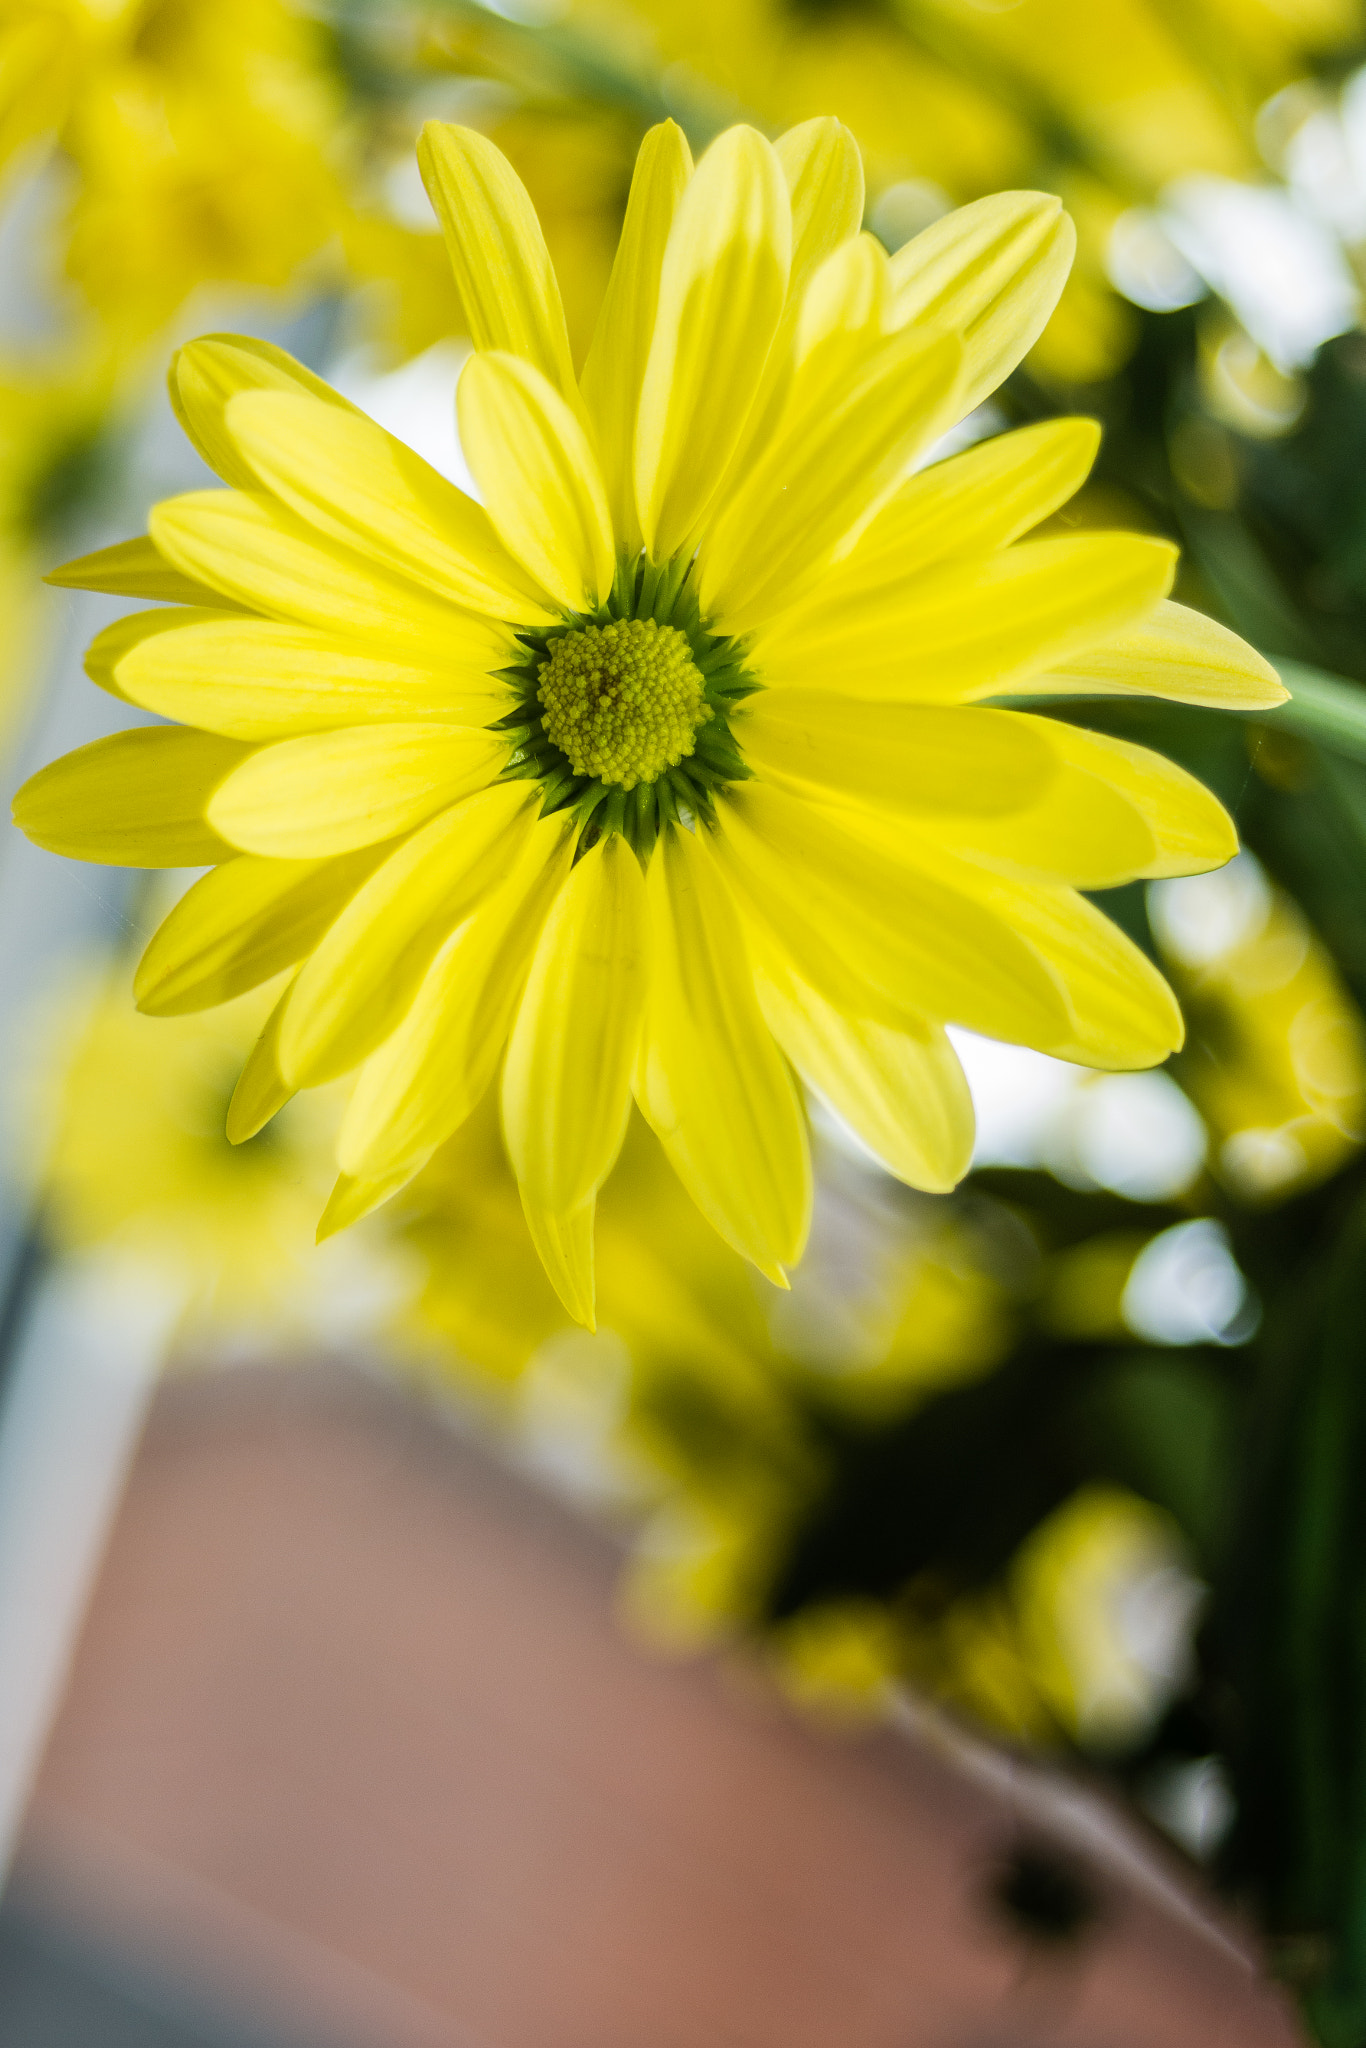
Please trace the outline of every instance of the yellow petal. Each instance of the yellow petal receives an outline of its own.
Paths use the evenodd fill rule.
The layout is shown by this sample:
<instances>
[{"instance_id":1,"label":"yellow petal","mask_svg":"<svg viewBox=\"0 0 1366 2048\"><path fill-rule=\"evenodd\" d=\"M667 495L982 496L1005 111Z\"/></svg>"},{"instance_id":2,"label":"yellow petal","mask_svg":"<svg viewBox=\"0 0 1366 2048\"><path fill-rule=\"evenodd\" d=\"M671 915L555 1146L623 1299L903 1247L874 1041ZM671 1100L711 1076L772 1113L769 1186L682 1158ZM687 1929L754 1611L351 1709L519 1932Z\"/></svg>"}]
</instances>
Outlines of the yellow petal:
<instances>
[{"instance_id":1,"label":"yellow petal","mask_svg":"<svg viewBox=\"0 0 1366 2048\"><path fill-rule=\"evenodd\" d=\"M819 267L800 297L790 294L755 397L717 493L716 503L723 508L747 492L756 468L768 464L790 400L808 412L842 401L862 370L867 356L885 337L890 299L890 284L886 252L873 236L861 233L832 252ZM801 395L793 400L794 377L800 367Z\"/></svg>"},{"instance_id":2,"label":"yellow petal","mask_svg":"<svg viewBox=\"0 0 1366 2048\"><path fill-rule=\"evenodd\" d=\"M498 784L446 810L399 846L351 897L309 957L299 975L281 1036L282 1069L296 1087L315 1085L350 1071L400 1023L439 947L481 899L503 882L531 827L536 796L525 784Z\"/></svg>"},{"instance_id":3,"label":"yellow petal","mask_svg":"<svg viewBox=\"0 0 1366 2048\"><path fill-rule=\"evenodd\" d=\"M833 555L840 543L874 515L916 453L937 436L952 415L961 365L961 346L954 335L924 341L912 332L889 337L872 351L858 376L833 395L825 388L819 356L808 357L797 369L777 432L749 475L712 523L702 555L701 602L719 631L744 635L774 613Z\"/></svg>"},{"instance_id":4,"label":"yellow petal","mask_svg":"<svg viewBox=\"0 0 1366 2048\"><path fill-rule=\"evenodd\" d=\"M1007 862L1086 889L1108 888L1136 879L1186 874L1223 865L1238 851L1234 824L1218 800L1192 776L1150 749L1054 721L1005 713L1027 725L1053 750L1060 771L1038 796L1007 817L936 820L934 835L963 853Z\"/></svg>"},{"instance_id":5,"label":"yellow petal","mask_svg":"<svg viewBox=\"0 0 1366 2048\"><path fill-rule=\"evenodd\" d=\"M505 350L537 368L573 407L578 401L560 292L532 202L506 158L486 137L468 128L428 121L418 140L418 160L425 186L441 224L468 330L476 350Z\"/></svg>"},{"instance_id":6,"label":"yellow petal","mask_svg":"<svg viewBox=\"0 0 1366 2048\"><path fill-rule=\"evenodd\" d=\"M1101 780L1112 794L1123 798L1142 819L1155 844L1152 858L1137 874L1150 879L1189 874L1222 866L1238 852L1238 838L1232 819L1217 798L1193 776L1157 752L1123 739L1090 732L1051 718L1044 722L1048 743L1071 769Z\"/></svg>"},{"instance_id":7,"label":"yellow petal","mask_svg":"<svg viewBox=\"0 0 1366 2048\"><path fill-rule=\"evenodd\" d=\"M1184 1029L1180 1009L1168 985L1149 959L1096 907L1068 888L1016 882L984 871L978 885L983 903L998 913L1052 970L1065 992L1071 1016L1071 1030L1051 1044L1021 1039L1062 1058L1105 1069L1132 1069L1158 1064L1182 1044Z\"/></svg>"},{"instance_id":8,"label":"yellow petal","mask_svg":"<svg viewBox=\"0 0 1366 2048\"><path fill-rule=\"evenodd\" d=\"M1005 692L1143 618L1162 597L1173 576L1177 552L1168 543L1145 536L1118 533L1024 542L992 555L942 565L924 576L889 584L854 607L813 603L791 609L753 640L753 662L766 681L845 690L860 696L952 703Z\"/></svg>"},{"instance_id":9,"label":"yellow petal","mask_svg":"<svg viewBox=\"0 0 1366 2048\"><path fill-rule=\"evenodd\" d=\"M161 556L148 535L117 544L76 559L48 573L43 580L52 585L186 605L223 608L229 601L201 582L184 575Z\"/></svg>"},{"instance_id":10,"label":"yellow petal","mask_svg":"<svg viewBox=\"0 0 1366 2048\"><path fill-rule=\"evenodd\" d=\"M747 762L764 775L810 793L907 812L961 812L971 817L1019 811L1032 797L1045 801L1057 773L1058 753L1049 735L1021 716L994 710L869 702L837 693L792 688L759 692L735 719L735 733Z\"/></svg>"},{"instance_id":11,"label":"yellow petal","mask_svg":"<svg viewBox=\"0 0 1366 2048\"><path fill-rule=\"evenodd\" d=\"M562 815L538 822L503 888L481 904L441 946L402 1022L362 1067L337 1140L338 1162L349 1176L401 1185L468 1116L493 1080L543 922L568 874L575 836L571 823Z\"/></svg>"},{"instance_id":12,"label":"yellow petal","mask_svg":"<svg viewBox=\"0 0 1366 2048\"><path fill-rule=\"evenodd\" d=\"M1055 1039L1068 1023L1054 978L988 902L977 871L944 855L900 825L864 814L828 812L758 782L734 786L721 807L717 851L754 915L770 929L801 975L839 1008L850 1009L850 989L861 984L870 992L853 1010L897 1025L907 1016L957 1022L986 1034L1032 1044Z\"/></svg>"},{"instance_id":13,"label":"yellow petal","mask_svg":"<svg viewBox=\"0 0 1366 2048\"><path fill-rule=\"evenodd\" d=\"M989 439L908 479L878 514L845 558L821 580L820 597L824 604L855 606L891 583L952 557L982 555L1016 540L1070 499L1089 474L1100 439L1099 425L1090 419L1050 420Z\"/></svg>"},{"instance_id":14,"label":"yellow petal","mask_svg":"<svg viewBox=\"0 0 1366 2048\"><path fill-rule=\"evenodd\" d=\"M754 400L783 307L790 265L791 211L784 175L771 145L752 129L736 126L712 143L684 193L670 234L660 281L658 313L641 393L635 452L636 495L644 540L655 558L662 561L684 546L715 491Z\"/></svg>"},{"instance_id":15,"label":"yellow petal","mask_svg":"<svg viewBox=\"0 0 1366 2048\"><path fill-rule=\"evenodd\" d=\"M837 336L865 345L890 331L891 275L886 252L872 235L863 233L841 244L819 267L802 296L796 341L797 360L803 363ZM847 344L839 361L842 367L857 358Z\"/></svg>"},{"instance_id":16,"label":"yellow petal","mask_svg":"<svg viewBox=\"0 0 1366 2048\"><path fill-rule=\"evenodd\" d=\"M304 957L317 942L374 865L374 850L329 861L275 861L244 854L225 862L197 881L166 917L145 949L135 975L134 992L139 1008L149 1015L171 1016L212 1007L261 984Z\"/></svg>"},{"instance_id":17,"label":"yellow petal","mask_svg":"<svg viewBox=\"0 0 1366 2048\"><path fill-rule=\"evenodd\" d=\"M255 477L226 430L223 416L230 400L240 392L262 390L307 394L327 404L333 415L353 413L355 409L339 393L277 346L250 337L212 334L188 343L173 354L168 380L171 404L185 433L210 468L227 483L248 490L256 488Z\"/></svg>"},{"instance_id":18,"label":"yellow petal","mask_svg":"<svg viewBox=\"0 0 1366 2048\"><path fill-rule=\"evenodd\" d=\"M277 1054L279 1026L290 995L287 988L272 1010L241 1071L228 1107L225 1132L229 1142L235 1145L250 1141L291 1098L293 1092L280 1073Z\"/></svg>"},{"instance_id":19,"label":"yellow petal","mask_svg":"<svg viewBox=\"0 0 1366 2048\"><path fill-rule=\"evenodd\" d=\"M562 1304L573 1319L591 1331L595 1331L593 1232L596 1196L591 1197L575 1211L560 1216L545 1209L523 1190L523 1208L533 1245Z\"/></svg>"},{"instance_id":20,"label":"yellow petal","mask_svg":"<svg viewBox=\"0 0 1366 2048\"><path fill-rule=\"evenodd\" d=\"M692 172L692 156L682 129L668 120L647 132L638 154L623 227L607 289L583 371L581 392L594 429L614 529L622 546L632 554L642 545L634 488L634 444L640 392L654 326L665 246L682 194Z\"/></svg>"},{"instance_id":21,"label":"yellow petal","mask_svg":"<svg viewBox=\"0 0 1366 2048\"><path fill-rule=\"evenodd\" d=\"M447 659L424 666L392 660L376 649L317 629L194 609L134 613L98 634L85 656L88 674L111 693L170 718L239 739L265 741L362 723L439 723L485 727L509 707L511 693L489 675Z\"/></svg>"},{"instance_id":22,"label":"yellow petal","mask_svg":"<svg viewBox=\"0 0 1366 2048\"><path fill-rule=\"evenodd\" d=\"M1089 889L1111 888L1151 872L1158 858L1157 842L1141 810L1112 787L1108 779L1069 764L1060 748L1058 771L1032 802L1026 799L1015 813L988 817L945 814L925 821L927 834L937 843L967 857L982 857L1043 878Z\"/></svg>"},{"instance_id":23,"label":"yellow petal","mask_svg":"<svg viewBox=\"0 0 1366 2048\"><path fill-rule=\"evenodd\" d=\"M740 920L710 855L692 832L671 830L659 844L647 875L647 893L652 935L652 967L635 1084L636 1098L685 1187L707 1219L730 1245L781 1284L783 1266L799 1259L810 1222L811 1174L804 1119L791 1076L761 1015Z\"/></svg>"},{"instance_id":24,"label":"yellow petal","mask_svg":"<svg viewBox=\"0 0 1366 2048\"><path fill-rule=\"evenodd\" d=\"M235 491L205 491L169 500L153 508L149 521L156 547L183 571L257 611L284 622L296 622L383 643L389 653L420 648L425 656L453 658L481 667L499 667L516 658L516 641L489 619L446 604L373 559L322 538L270 497Z\"/></svg>"},{"instance_id":25,"label":"yellow petal","mask_svg":"<svg viewBox=\"0 0 1366 2048\"><path fill-rule=\"evenodd\" d=\"M150 727L121 732L88 744L43 768L27 781L14 798L13 820L34 843L67 857L113 865L157 868L202 866L230 858L234 850L206 821L206 809L215 791L250 754L246 747L214 735L165 727Z\"/></svg>"},{"instance_id":26,"label":"yellow petal","mask_svg":"<svg viewBox=\"0 0 1366 2048\"><path fill-rule=\"evenodd\" d=\"M483 494L494 526L511 552L557 604L570 611L595 611L611 591L616 563L610 511L597 461L580 421L538 370L509 354L492 352L472 357L463 371L456 395L462 447Z\"/></svg>"},{"instance_id":27,"label":"yellow petal","mask_svg":"<svg viewBox=\"0 0 1366 2048\"><path fill-rule=\"evenodd\" d=\"M1271 664L1234 633L1202 614L1173 602L1163 602L1142 622L1031 679L1030 688L1033 693L1122 694L1157 696L1180 702L1237 710L1270 709L1285 701L1288 695Z\"/></svg>"},{"instance_id":28,"label":"yellow petal","mask_svg":"<svg viewBox=\"0 0 1366 2048\"><path fill-rule=\"evenodd\" d=\"M942 1028L925 1020L897 1031L868 1018L850 1017L825 1000L770 950L759 962L758 988L770 1029L800 1074L897 1178L928 1193L947 1193L962 1179L971 1162L975 1130L972 1099L959 1060Z\"/></svg>"},{"instance_id":29,"label":"yellow petal","mask_svg":"<svg viewBox=\"0 0 1366 2048\"><path fill-rule=\"evenodd\" d=\"M647 974L647 928L644 884L638 862L623 838L614 834L582 856L557 896L541 933L511 1035L503 1081L503 1124L513 1168L530 1201L562 1217L577 1210L597 1191L613 1166L625 1135Z\"/></svg>"},{"instance_id":30,"label":"yellow petal","mask_svg":"<svg viewBox=\"0 0 1366 2048\"><path fill-rule=\"evenodd\" d=\"M861 156L853 134L839 121L829 116L813 118L783 133L774 148L789 189L792 219L791 292L797 297L831 251L858 234L864 211L864 176Z\"/></svg>"},{"instance_id":31,"label":"yellow petal","mask_svg":"<svg viewBox=\"0 0 1366 2048\"><path fill-rule=\"evenodd\" d=\"M455 604L519 624L545 625L555 614L498 539L486 511L394 437L359 413L343 413L303 395L280 392L247 392L231 400L226 416L227 430L257 479L316 531L378 559Z\"/></svg>"},{"instance_id":32,"label":"yellow petal","mask_svg":"<svg viewBox=\"0 0 1366 2048\"><path fill-rule=\"evenodd\" d=\"M932 224L893 255L890 263L895 293L893 315L896 325L935 323L962 334L968 368L961 403L965 414L997 388L1033 346L1056 305L1072 263L1076 239L1073 224L1054 195L1016 191L981 199Z\"/></svg>"},{"instance_id":33,"label":"yellow petal","mask_svg":"<svg viewBox=\"0 0 1366 2048\"><path fill-rule=\"evenodd\" d=\"M229 843L246 851L288 859L312 859L350 851L411 830L436 812L491 782L506 760L506 747L491 734L425 724L357 727L284 741L257 751L220 784L209 807L209 820Z\"/></svg>"},{"instance_id":34,"label":"yellow petal","mask_svg":"<svg viewBox=\"0 0 1366 2048\"><path fill-rule=\"evenodd\" d=\"M407 1173L396 1173L383 1178L365 1180L339 1174L317 1226L317 1241L321 1243L366 1216L401 1189L412 1176Z\"/></svg>"}]
</instances>

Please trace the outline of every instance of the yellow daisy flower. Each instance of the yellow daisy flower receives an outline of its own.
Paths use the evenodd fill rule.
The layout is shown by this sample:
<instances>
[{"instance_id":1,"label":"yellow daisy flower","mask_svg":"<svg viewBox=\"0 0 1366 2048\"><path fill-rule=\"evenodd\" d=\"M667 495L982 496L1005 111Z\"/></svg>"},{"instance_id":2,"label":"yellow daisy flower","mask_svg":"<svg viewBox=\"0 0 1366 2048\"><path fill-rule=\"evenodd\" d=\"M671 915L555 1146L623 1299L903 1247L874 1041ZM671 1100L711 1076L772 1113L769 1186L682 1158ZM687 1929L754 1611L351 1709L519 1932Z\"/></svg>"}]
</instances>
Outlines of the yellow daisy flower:
<instances>
[{"instance_id":1,"label":"yellow daisy flower","mask_svg":"<svg viewBox=\"0 0 1366 2048\"><path fill-rule=\"evenodd\" d=\"M192 440L229 486L156 507L149 536L70 567L65 581L173 600L107 629L88 658L96 682L184 725L115 735L42 770L17 798L15 818L37 843L82 859L212 867L156 934L137 972L141 1006L162 1014L202 1007L298 965L244 1074L229 1127L246 1137L294 1090L356 1070L324 1231L342 1226L405 1185L501 1074L503 1126L533 1238L567 1306L591 1320L593 1203L620 1150L633 1093L694 1199L722 1236L777 1282L806 1238L811 1170L795 1068L907 1182L945 1190L967 1169L973 1116L946 1021L1100 1067L1151 1065L1181 1041L1180 1011L1158 972L1077 890L1220 865L1236 847L1231 821L1200 784L1142 748L977 701L1009 690L1154 692L1198 703L1269 706L1284 695L1269 666L1225 630L1167 601L1175 551L1143 535L1097 534L1014 543L1077 489L1094 457L1096 426L1066 419L1006 435L914 474L914 464L1012 369L1040 331L1067 273L1073 233L1056 199L1009 193L949 215L890 258L865 234L858 150L838 123L816 119L771 143L745 126L723 133L694 170L681 131L666 122L642 146L613 273L581 379L574 378L558 290L529 199L499 152L476 132L430 124L419 151L476 345L457 390L460 431L482 507L275 349L221 337L192 344L175 359L172 395Z\"/></svg>"}]
</instances>

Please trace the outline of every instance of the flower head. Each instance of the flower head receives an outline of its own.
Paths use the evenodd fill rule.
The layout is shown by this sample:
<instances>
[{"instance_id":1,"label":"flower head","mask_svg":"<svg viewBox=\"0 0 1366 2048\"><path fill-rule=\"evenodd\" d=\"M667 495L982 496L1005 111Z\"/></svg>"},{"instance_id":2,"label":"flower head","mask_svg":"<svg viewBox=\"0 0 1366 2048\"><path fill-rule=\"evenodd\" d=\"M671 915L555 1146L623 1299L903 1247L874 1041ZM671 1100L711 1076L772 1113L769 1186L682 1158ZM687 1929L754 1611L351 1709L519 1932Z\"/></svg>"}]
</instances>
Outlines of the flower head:
<instances>
[{"instance_id":1,"label":"flower head","mask_svg":"<svg viewBox=\"0 0 1366 2048\"><path fill-rule=\"evenodd\" d=\"M557 286L529 200L499 153L477 133L431 124L420 150L476 348L457 389L462 444L485 502L478 506L287 357L257 342L211 337L179 352L171 392L188 433L230 487L159 505L149 537L71 566L65 580L173 601L101 634L88 661L98 683L182 725L115 735L43 770L19 795L15 816L38 842L74 856L151 865L212 864L152 940L136 978L141 1006L163 1014L210 1005L291 965L297 970L251 1057L231 1127L246 1136L297 1088L356 1071L325 1228L338 1228L405 1185L501 1075L503 1129L533 1238L567 1306L591 1319L593 1204L620 1150L633 1093L698 1207L730 1243L778 1282L806 1236L811 1171L795 1068L905 1181L944 1190L967 1169L973 1118L946 1021L1101 1067L1151 1065L1180 1042L1180 1012L1160 975L1078 890L1219 865L1235 850L1231 822L1199 783L1143 748L978 700L1014 690L1152 692L1199 703L1269 706L1284 695L1268 666L1228 632L1166 601L1174 550L1132 533L1023 541L1086 476L1098 438L1091 422L1064 419L1003 436L917 472L914 463L1011 370L1041 330L1068 270L1072 230L1054 199L1011 193L950 215L890 258L864 233L858 152L838 123L814 120L772 144L747 127L722 134L695 169L679 129L664 123L643 144L613 274L581 378L574 376Z\"/></svg>"}]
</instances>

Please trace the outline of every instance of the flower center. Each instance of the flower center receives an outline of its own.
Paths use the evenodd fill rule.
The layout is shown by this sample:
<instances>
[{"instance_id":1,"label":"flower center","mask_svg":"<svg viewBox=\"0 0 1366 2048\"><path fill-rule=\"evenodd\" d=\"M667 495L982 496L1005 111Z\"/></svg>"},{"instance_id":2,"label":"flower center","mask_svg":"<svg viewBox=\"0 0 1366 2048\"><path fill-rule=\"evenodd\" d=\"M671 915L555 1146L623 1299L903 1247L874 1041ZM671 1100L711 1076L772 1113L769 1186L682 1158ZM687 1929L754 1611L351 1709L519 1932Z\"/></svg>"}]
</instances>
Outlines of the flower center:
<instances>
[{"instance_id":1,"label":"flower center","mask_svg":"<svg viewBox=\"0 0 1366 2048\"><path fill-rule=\"evenodd\" d=\"M556 639L537 668L537 692L546 733L576 773L629 791L642 782L651 782L694 752L698 730L711 716L703 678L694 660L688 639L675 626L633 617L585 627Z\"/></svg>"},{"instance_id":2,"label":"flower center","mask_svg":"<svg viewBox=\"0 0 1366 2048\"><path fill-rule=\"evenodd\" d=\"M610 833L624 833L643 862L665 827L714 823L716 794L750 774L732 728L732 714L760 685L747 668L743 643L714 633L701 615L693 580L693 559L680 556L658 564L639 552L621 557L612 592L595 617L571 615L546 630L519 633L523 655L497 674L512 689L514 701L489 727L507 740L506 778L537 781L542 791L542 817L568 810L577 823L582 852Z\"/></svg>"}]
</instances>

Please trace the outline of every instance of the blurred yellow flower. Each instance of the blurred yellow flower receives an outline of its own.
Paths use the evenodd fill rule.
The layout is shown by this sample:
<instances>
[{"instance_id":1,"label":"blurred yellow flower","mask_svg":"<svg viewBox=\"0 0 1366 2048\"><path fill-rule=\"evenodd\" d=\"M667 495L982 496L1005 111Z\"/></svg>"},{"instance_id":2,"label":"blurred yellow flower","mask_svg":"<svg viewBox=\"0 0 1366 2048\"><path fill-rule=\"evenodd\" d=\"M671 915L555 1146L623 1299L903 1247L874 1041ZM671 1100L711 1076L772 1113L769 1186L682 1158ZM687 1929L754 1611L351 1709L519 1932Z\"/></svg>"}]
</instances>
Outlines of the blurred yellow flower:
<instances>
[{"instance_id":1,"label":"blurred yellow flower","mask_svg":"<svg viewBox=\"0 0 1366 2048\"><path fill-rule=\"evenodd\" d=\"M66 269L123 344L131 347L161 325L194 287L207 280L281 287L340 225L343 195L333 160L340 107L337 90L324 73L319 29L285 0L10 0L0 0L0 170L38 140L55 140L75 176L66 231Z\"/></svg>"},{"instance_id":2,"label":"blurred yellow flower","mask_svg":"<svg viewBox=\"0 0 1366 2048\"><path fill-rule=\"evenodd\" d=\"M1162 1511L1119 1487L1087 1486L1077 1492L1030 1532L1001 1579L982 1591L925 1597L913 1584L896 1609L902 1632L895 1660L901 1673L924 1690L1002 1733L1045 1744L1064 1739L1102 1750L1123 1747L1141 1737L1181 1682L1201 1589L1189 1573L1178 1530Z\"/></svg>"},{"instance_id":3,"label":"blurred yellow flower","mask_svg":"<svg viewBox=\"0 0 1366 2048\"><path fill-rule=\"evenodd\" d=\"M243 1055L259 1031L265 999L253 993L213 1013L163 1024L139 1016L124 993L91 967L34 1014L27 1057L17 1065L8 1112L20 1131L19 1154L39 1203L45 1236L61 1252L110 1247L154 1263L188 1291L188 1322L196 1333L286 1339L323 1326L343 1295L355 1310L371 1284L388 1310L377 1268L368 1271L364 1249L353 1263L320 1255L313 1243L313 1218L326 1180L336 1107L324 1094L292 1106L255 1142L234 1149L223 1135L224 1115Z\"/></svg>"},{"instance_id":4,"label":"blurred yellow flower","mask_svg":"<svg viewBox=\"0 0 1366 2048\"><path fill-rule=\"evenodd\" d=\"M1154 894L1153 921L1162 951L1181 992L1190 1034L1177 1066L1178 1077L1211 1129L1213 1171L1234 1194L1252 1203L1281 1198L1334 1172L1366 1140L1366 1028L1328 953L1289 896L1266 881L1246 854L1220 885L1202 890L1168 885Z\"/></svg>"},{"instance_id":5,"label":"blurred yellow flower","mask_svg":"<svg viewBox=\"0 0 1366 2048\"><path fill-rule=\"evenodd\" d=\"M42 667L52 622L52 599L40 582L41 569L75 514L99 501L111 463L107 417L116 381L110 352L92 342L46 355L0 354L0 612L6 623L0 654L0 749L12 741Z\"/></svg>"}]
</instances>

